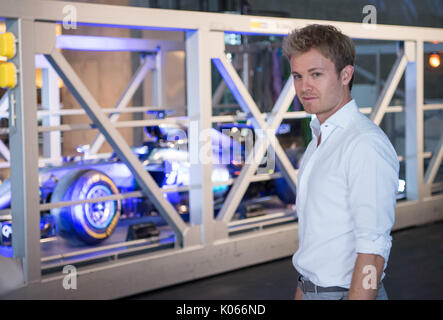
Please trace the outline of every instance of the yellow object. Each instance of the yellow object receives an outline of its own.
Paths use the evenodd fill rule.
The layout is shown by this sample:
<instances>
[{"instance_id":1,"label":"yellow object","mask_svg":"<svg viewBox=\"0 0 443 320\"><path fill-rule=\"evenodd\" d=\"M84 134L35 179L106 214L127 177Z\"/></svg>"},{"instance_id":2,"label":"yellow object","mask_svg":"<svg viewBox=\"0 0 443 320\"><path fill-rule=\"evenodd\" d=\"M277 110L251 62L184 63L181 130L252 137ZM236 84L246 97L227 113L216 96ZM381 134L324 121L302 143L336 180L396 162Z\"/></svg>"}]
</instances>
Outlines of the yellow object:
<instances>
[{"instance_id":1,"label":"yellow object","mask_svg":"<svg viewBox=\"0 0 443 320\"><path fill-rule=\"evenodd\" d=\"M15 54L16 50L15 39L14 35L10 32L7 32L0 34L0 56L3 56L8 58L9 59L13 58Z\"/></svg>"},{"instance_id":2,"label":"yellow object","mask_svg":"<svg viewBox=\"0 0 443 320\"><path fill-rule=\"evenodd\" d=\"M35 78L36 86L39 89L43 88L42 87L42 72L41 68L37 68L36 71L36 80Z\"/></svg>"},{"instance_id":3,"label":"yellow object","mask_svg":"<svg viewBox=\"0 0 443 320\"><path fill-rule=\"evenodd\" d=\"M429 63L431 67L436 68L440 66L440 55L437 53L432 53L429 58Z\"/></svg>"},{"instance_id":4,"label":"yellow object","mask_svg":"<svg viewBox=\"0 0 443 320\"><path fill-rule=\"evenodd\" d=\"M36 71L36 87L39 89L41 89L43 85L42 76L42 70L41 68L37 68ZM59 88L63 88L64 84L61 78L59 78L58 81L58 86Z\"/></svg>"},{"instance_id":5,"label":"yellow object","mask_svg":"<svg viewBox=\"0 0 443 320\"><path fill-rule=\"evenodd\" d=\"M250 28L256 29L261 27L261 23L257 21L250 21Z\"/></svg>"},{"instance_id":6,"label":"yellow object","mask_svg":"<svg viewBox=\"0 0 443 320\"><path fill-rule=\"evenodd\" d=\"M62 34L62 25L60 24L56 24L56 36L58 36Z\"/></svg>"},{"instance_id":7,"label":"yellow object","mask_svg":"<svg viewBox=\"0 0 443 320\"><path fill-rule=\"evenodd\" d=\"M14 64L10 62L8 62L0 65L0 87L7 88L13 88L15 87L17 83L16 74L16 68Z\"/></svg>"}]
</instances>

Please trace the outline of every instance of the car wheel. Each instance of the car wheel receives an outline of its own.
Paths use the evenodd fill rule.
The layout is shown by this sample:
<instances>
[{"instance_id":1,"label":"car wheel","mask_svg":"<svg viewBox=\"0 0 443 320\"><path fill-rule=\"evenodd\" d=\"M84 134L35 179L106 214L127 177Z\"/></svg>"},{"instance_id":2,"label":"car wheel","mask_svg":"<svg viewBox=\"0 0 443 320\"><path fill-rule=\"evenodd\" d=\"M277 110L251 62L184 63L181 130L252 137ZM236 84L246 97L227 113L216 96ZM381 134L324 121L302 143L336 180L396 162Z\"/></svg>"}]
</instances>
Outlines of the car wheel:
<instances>
[{"instance_id":1,"label":"car wheel","mask_svg":"<svg viewBox=\"0 0 443 320\"><path fill-rule=\"evenodd\" d=\"M101 202L76 204L68 207L51 209L51 212L55 217L58 229L61 235L70 238L73 236L77 237L89 244L96 244L106 239L111 235L115 228L119 219L121 211L121 200L109 200ZM86 200L113 195L119 193L117 188L113 181L106 175L100 171L92 170L80 170L65 175L57 184L51 198L51 202L67 201Z\"/></svg>"}]
</instances>

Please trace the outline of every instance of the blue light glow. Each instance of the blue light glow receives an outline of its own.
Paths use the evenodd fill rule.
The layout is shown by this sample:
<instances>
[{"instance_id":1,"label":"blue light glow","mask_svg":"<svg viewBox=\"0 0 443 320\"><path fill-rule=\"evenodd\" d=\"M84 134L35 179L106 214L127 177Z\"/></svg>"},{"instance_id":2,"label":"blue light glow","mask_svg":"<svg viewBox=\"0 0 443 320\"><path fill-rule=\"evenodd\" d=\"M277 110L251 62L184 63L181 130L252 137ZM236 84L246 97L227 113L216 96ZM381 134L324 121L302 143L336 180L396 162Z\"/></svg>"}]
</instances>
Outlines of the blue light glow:
<instances>
[{"instance_id":1,"label":"blue light glow","mask_svg":"<svg viewBox=\"0 0 443 320\"><path fill-rule=\"evenodd\" d=\"M148 131L146 126L145 128L144 126L144 131L146 135L149 140L154 142L158 141L158 137L156 136L151 135Z\"/></svg>"},{"instance_id":2,"label":"blue light glow","mask_svg":"<svg viewBox=\"0 0 443 320\"><path fill-rule=\"evenodd\" d=\"M217 185L219 186L214 186L213 188L213 192L218 193L227 191L229 187L229 185Z\"/></svg>"},{"instance_id":3,"label":"blue light glow","mask_svg":"<svg viewBox=\"0 0 443 320\"><path fill-rule=\"evenodd\" d=\"M72 35L59 35L56 39L56 47L59 49L93 51L127 51L150 52L156 51L152 48L151 41L147 39L129 38L106 37L100 36Z\"/></svg>"},{"instance_id":4,"label":"blue light glow","mask_svg":"<svg viewBox=\"0 0 443 320\"><path fill-rule=\"evenodd\" d=\"M80 145L76 147L76 151L79 153L85 154L89 151L90 147L89 145Z\"/></svg>"},{"instance_id":5,"label":"blue light glow","mask_svg":"<svg viewBox=\"0 0 443 320\"><path fill-rule=\"evenodd\" d=\"M230 33L225 33L224 37L225 41L226 44L233 45L241 45L241 36L240 34Z\"/></svg>"},{"instance_id":6,"label":"blue light glow","mask_svg":"<svg viewBox=\"0 0 443 320\"><path fill-rule=\"evenodd\" d=\"M278 128L276 132L276 134L284 134L289 133L291 129L290 124L286 123L282 124L278 127Z\"/></svg>"},{"instance_id":7,"label":"blue light glow","mask_svg":"<svg viewBox=\"0 0 443 320\"><path fill-rule=\"evenodd\" d=\"M5 179L1 185L0 183L0 209L3 209L9 207L11 202L11 191L10 193L11 184L10 179Z\"/></svg>"},{"instance_id":8,"label":"blue light glow","mask_svg":"<svg viewBox=\"0 0 443 320\"><path fill-rule=\"evenodd\" d=\"M161 27L143 26L126 25L112 24L89 23L82 22L77 22L77 26L86 26L101 27L116 28L133 29L138 30L136 29L147 30L151 30L172 31L180 31L184 32L189 31L195 31L194 29L174 28ZM62 24L63 24L62 20L55 23Z\"/></svg>"},{"instance_id":9,"label":"blue light glow","mask_svg":"<svg viewBox=\"0 0 443 320\"><path fill-rule=\"evenodd\" d=\"M258 36L267 36L272 37L270 36L284 37L288 35L288 33L274 33L256 32L250 32L232 31L227 31L224 33L237 34L243 35Z\"/></svg>"},{"instance_id":10,"label":"blue light glow","mask_svg":"<svg viewBox=\"0 0 443 320\"><path fill-rule=\"evenodd\" d=\"M13 256L13 250L12 246L0 246L0 255L8 258L12 258Z\"/></svg>"},{"instance_id":11,"label":"blue light glow","mask_svg":"<svg viewBox=\"0 0 443 320\"><path fill-rule=\"evenodd\" d=\"M147 154L148 150L148 147L146 146L140 146L142 147L137 147L133 148L133 152L136 154L140 155L144 155Z\"/></svg>"}]
</instances>

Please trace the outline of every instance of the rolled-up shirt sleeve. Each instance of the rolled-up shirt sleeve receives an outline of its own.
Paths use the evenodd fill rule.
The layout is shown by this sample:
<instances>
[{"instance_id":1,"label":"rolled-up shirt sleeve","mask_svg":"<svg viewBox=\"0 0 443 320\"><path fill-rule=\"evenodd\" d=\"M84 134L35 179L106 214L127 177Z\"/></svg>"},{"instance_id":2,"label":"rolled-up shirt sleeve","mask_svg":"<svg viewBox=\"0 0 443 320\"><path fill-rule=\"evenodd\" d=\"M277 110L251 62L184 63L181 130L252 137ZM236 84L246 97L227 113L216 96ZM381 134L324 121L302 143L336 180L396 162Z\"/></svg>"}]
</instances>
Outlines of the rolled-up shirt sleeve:
<instances>
[{"instance_id":1,"label":"rolled-up shirt sleeve","mask_svg":"<svg viewBox=\"0 0 443 320\"><path fill-rule=\"evenodd\" d=\"M398 188L398 177L399 165L397 155L387 139L377 134L368 134L358 138L351 150L350 156L347 160L347 174L349 190L349 205L354 223L355 249L357 253L377 254L383 257L385 261L385 267L388 260L392 243L392 239L390 235L395 219L396 196Z\"/></svg>"}]
</instances>

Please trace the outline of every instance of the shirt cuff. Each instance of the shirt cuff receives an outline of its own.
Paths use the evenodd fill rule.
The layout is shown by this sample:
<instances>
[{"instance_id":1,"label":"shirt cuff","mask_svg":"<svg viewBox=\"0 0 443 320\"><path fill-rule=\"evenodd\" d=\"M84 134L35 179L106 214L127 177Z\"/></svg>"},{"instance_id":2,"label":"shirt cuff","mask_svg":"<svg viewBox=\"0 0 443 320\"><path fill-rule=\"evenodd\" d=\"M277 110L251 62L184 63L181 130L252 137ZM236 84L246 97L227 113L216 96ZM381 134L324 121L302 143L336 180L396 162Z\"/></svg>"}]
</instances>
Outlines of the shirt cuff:
<instances>
[{"instance_id":1,"label":"shirt cuff","mask_svg":"<svg viewBox=\"0 0 443 320\"><path fill-rule=\"evenodd\" d=\"M380 234L370 236L362 237L357 237L356 244L356 253L374 254L379 255L383 257L386 264L389 257L390 251L392 244L392 237Z\"/></svg>"}]
</instances>

